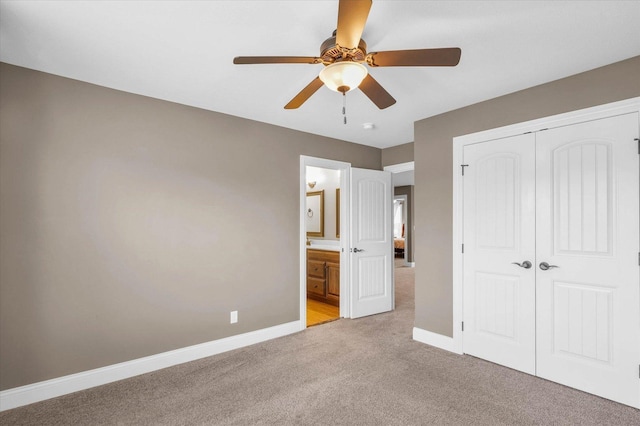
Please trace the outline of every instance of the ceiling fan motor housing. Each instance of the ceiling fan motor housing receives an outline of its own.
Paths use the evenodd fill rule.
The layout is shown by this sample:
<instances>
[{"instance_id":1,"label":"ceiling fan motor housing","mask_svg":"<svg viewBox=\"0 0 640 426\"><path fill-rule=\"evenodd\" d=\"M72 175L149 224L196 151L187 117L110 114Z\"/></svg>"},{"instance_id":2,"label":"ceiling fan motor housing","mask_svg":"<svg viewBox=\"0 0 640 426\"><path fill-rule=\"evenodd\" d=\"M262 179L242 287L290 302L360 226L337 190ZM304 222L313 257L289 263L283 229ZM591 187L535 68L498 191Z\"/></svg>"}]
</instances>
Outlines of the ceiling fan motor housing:
<instances>
[{"instance_id":1,"label":"ceiling fan motor housing","mask_svg":"<svg viewBox=\"0 0 640 426\"><path fill-rule=\"evenodd\" d=\"M335 33L334 31L334 36L327 39L321 44L320 51L320 56L324 64L327 65L335 62L344 61L365 62L366 56L367 55L366 50L367 46L365 41L361 39L357 48L353 49L346 49L337 45L336 40Z\"/></svg>"}]
</instances>

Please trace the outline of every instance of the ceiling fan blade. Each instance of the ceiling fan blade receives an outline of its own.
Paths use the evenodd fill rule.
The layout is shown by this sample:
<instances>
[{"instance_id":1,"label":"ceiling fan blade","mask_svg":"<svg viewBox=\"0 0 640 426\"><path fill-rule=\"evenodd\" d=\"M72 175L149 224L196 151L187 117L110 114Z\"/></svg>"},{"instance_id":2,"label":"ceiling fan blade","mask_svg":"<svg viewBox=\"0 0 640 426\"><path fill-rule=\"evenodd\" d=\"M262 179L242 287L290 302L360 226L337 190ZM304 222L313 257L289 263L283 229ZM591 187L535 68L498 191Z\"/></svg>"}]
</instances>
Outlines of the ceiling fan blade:
<instances>
[{"instance_id":1,"label":"ceiling fan blade","mask_svg":"<svg viewBox=\"0 0 640 426\"><path fill-rule=\"evenodd\" d=\"M387 51L371 53L371 66L455 66L459 63L461 52L461 48L440 48L438 49L423 49L409 50Z\"/></svg>"},{"instance_id":2,"label":"ceiling fan blade","mask_svg":"<svg viewBox=\"0 0 640 426\"><path fill-rule=\"evenodd\" d=\"M322 63L321 58L315 57L308 57L286 56L242 56L240 57L235 57L233 61L234 64L275 64L296 63L313 64L318 63Z\"/></svg>"},{"instance_id":3,"label":"ceiling fan blade","mask_svg":"<svg viewBox=\"0 0 640 426\"><path fill-rule=\"evenodd\" d=\"M396 100L373 78L369 73L362 82L359 87L362 92L380 109L384 109L396 103Z\"/></svg>"},{"instance_id":4,"label":"ceiling fan blade","mask_svg":"<svg viewBox=\"0 0 640 426\"><path fill-rule=\"evenodd\" d=\"M320 88L324 83L317 77L294 97L284 108L287 109L294 109L298 108Z\"/></svg>"},{"instance_id":5,"label":"ceiling fan blade","mask_svg":"<svg viewBox=\"0 0 640 426\"><path fill-rule=\"evenodd\" d=\"M336 43L342 47L352 49L358 47L364 27L366 23L371 6L373 0L339 0L337 29L336 34Z\"/></svg>"}]
</instances>

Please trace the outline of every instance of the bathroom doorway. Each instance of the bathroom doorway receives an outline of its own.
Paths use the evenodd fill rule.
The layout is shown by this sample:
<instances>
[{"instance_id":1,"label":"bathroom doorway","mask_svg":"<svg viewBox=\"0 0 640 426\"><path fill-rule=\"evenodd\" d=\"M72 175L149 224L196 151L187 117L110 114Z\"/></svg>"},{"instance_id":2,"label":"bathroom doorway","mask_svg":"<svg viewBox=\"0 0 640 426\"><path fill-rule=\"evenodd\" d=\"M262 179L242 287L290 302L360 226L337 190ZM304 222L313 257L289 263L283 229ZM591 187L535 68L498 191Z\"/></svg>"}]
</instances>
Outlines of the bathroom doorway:
<instances>
[{"instance_id":1,"label":"bathroom doorway","mask_svg":"<svg viewBox=\"0 0 640 426\"><path fill-rule=\"evenodd\" d=\"M340 318L340 180L341 170L310 166L306 166L306 182L307 186L306 201L306 242L307 286L306 290L307 316L306 323L307 327L323 324Z\"/></svg>"},{"instance_id":2,"label":"bathroom doorway","mask_svg":"<svg viewBox=\"0 0 640 426\"><path fill-rule=\"evenodd\" d=\"M348 244L348 200L350 163L301 156L301 212L304 218L301 222L301 232L304 246L301 250L301 260L300 320L302 328L322 324L349 316L348 307L348 279L349 275L347 250Z\"/></svg>"},{"instance_id":3,"label":"bathroom doorway","mask_svg":"<svg viewBox=\"0 0 640 426\"><path fill-rule=\"evenodd\" d=\"M307 289L315 289L329 300L338 290L340 318L357 318L394 310L393 251L392 227L393 193L391 173L386 171L354 168L348 163L311 157L301 156L300 185L300 329L306 329L307 303ZM335 242L319 241L314 248L313 236L323 232L324 220L319 222L316 215L324 206L323 198L318 194L307 194L309 187L307 176L307 166L340 171L340 187L336 189L336 199L340 201L336 206L336 229L339 235L336 252ZM319 264L307 263L307 252L322 245L333 245L333 260L324 257L318 260ZM324 274L319 268L315 277L307 271L312 267L325 268ZM307 233L308 219L315 226ZM309 278L319 278L321 283ZM308 205L312 208L311 216Z\"/></svg>"}]
</instances>

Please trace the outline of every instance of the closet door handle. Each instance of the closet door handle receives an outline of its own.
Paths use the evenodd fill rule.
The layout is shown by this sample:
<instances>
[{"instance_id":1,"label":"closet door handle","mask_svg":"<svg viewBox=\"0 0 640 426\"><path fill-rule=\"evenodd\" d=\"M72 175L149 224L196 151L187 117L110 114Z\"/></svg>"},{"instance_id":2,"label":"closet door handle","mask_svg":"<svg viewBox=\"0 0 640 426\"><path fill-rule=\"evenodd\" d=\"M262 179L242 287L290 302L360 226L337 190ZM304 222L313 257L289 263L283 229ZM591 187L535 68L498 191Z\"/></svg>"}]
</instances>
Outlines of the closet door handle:
<instances>
[{"instance_id":1,"label":"closet door handle","mask_svg":"<svg viewBox=\"0 0 640 426\"><path fill-rule=\"evenodd\" d=\"M526 269L530 269L532 267L532 263L530 261L526 260L524 262L520 263L516 262L512 262L512 264L514 264L518 266Z\"/></svg>"},{"instance_id":2,"label":"closet door handle","mask_svg":"<svg viewBox=\"0 0 640 426\"><path fill-rule=\"evenodd\" d=\"M353 247L353 252L356 253L365 251L364 249L354 248Z\"/></svg>"},{"instance_id":3,"label":"closet door handle","mask_svg":"<svg viewBox=\"0 0 640 426\"><path fill-rule=\"evenodd\" d=\"M554 268L559 268L559 266L555 265L551 265L546 262L542 262L539 264L539 268L544 271Z\"/></svg>"}]
</instances>

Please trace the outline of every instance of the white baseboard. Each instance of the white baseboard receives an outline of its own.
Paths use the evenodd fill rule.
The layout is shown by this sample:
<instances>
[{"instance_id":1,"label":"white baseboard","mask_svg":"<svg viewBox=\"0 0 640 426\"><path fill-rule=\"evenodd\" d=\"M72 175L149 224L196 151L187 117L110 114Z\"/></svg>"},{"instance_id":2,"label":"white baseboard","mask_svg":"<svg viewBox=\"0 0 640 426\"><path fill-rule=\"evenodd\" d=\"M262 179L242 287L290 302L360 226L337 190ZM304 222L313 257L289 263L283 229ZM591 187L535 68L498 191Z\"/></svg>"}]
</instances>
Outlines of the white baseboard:
<instances>
[{"instance_id":1,"label":"white baseboard","mask_svg":"<svg viewBox=\"0 0 640 426\"><path fill-rule=\"evenodd\" d=\"M420 328L414 327L413 330L413 339L416 341L433 346L458 354L462 354L462 351L458 347L458 346L453 338L428 331Z\"/></svg>"},{"instance_id":2,"label":"white baseboard","mask_svg":"<svg viewBox=\"0 0 640 426\"><path fill-rule=\"evenodd\" d=\"M295 321L276 326L174 350L91 370L6 390L0 392L0 411L6 410L71 393L120 380L229 351L298 332L301 328L300 321Z\"/></svg>"},{"instance_id":3,"label":"white baseboard","mask_svg":"<svg viewBox=\"0 0 640 426\"><path fill-rule=\"evenodd\" d=\"M407 262L405 261L404 265L408 267L415 267L415 262Z\"/></svg>"}]
</instances>

